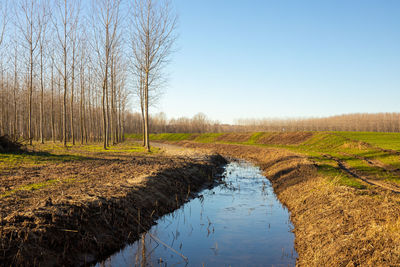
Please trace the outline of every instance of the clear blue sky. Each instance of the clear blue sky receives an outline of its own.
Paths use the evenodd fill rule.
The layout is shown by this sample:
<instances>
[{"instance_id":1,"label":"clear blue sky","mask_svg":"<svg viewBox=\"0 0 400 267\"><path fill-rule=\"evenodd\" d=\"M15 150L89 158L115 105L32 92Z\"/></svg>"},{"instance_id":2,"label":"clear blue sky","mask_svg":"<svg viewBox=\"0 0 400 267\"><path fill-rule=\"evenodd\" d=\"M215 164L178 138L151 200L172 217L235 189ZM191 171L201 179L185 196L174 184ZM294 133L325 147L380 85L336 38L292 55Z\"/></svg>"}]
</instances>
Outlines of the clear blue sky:
<instances>
[{"instance_id":1,"label":"clear blue sky","mask_svg":"<svg viewBox=\"0 0 400 267\"><path fill-rule=\"evenodd\" d=\"M295 117L324 116L338 114L360 112L400 112L400 1L392 0L334 0L330 1L316 0L203 0L199 1L185 0L173 0L179 15L179 37L177 45L179 49L168 68L170 76L169 85L157 110L166 112L168 117L191 116L201 111L211 118L230 123L236 118Z\"/></svg>"}]
</instances>

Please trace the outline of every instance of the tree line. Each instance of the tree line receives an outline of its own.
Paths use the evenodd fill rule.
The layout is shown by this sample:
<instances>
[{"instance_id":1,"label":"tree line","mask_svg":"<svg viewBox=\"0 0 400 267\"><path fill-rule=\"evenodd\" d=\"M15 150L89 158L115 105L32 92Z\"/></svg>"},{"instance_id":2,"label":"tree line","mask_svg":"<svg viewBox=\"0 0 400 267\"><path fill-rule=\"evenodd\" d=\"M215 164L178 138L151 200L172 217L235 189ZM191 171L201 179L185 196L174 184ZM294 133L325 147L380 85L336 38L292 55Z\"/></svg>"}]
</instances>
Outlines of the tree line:
<instances>
[{"instance_id":1,"label":"tree line","mask_svg":"<svg viewBox=\"0 0 400 267\"><path fill-rule=\"evenodd\" d=\"M42 143L49 141L75 144L76 142L85 143L92 141L102 141L105 149L112 144L123 141L127 127L128 105L130 96L137 96L141 111L140 122L145 134L145 146L150 149L148 138L149 129L149 107L166 78L163 71L170 58L176 36L176 16L167 0L94 0L90 1L68 0L17 0L13 1L1 0L0 5L0 135L8 135L15 139L22 138L26 139L31 143L36 140Z\"/></svg>"},{"instance_id":2,"label":"tree line","mask_svg":"<svg viewBox=\"0 0 400 267\"><path fill-rule=\"evenodd\" d=\"M150 116L149 120L151 128L151 133L213 133L236 132L284 132L307 131L351 131L374 132L400 132L400 113L373 113L375 114L366 113L346 114L320 118L303 118L273 119L269 118L261 119L239 119L235 120L234 124L224 124L209 118L204 113L199 113L190 118L187 117L173 118L168 119L165 113L161 112ZM130 113L126 115L126 129L127 133L141 134L143 131L141 120L141 113Z\"/></svg>"},{"instance_id":3,"label":"tree line","mask_svg":"<svg viewBox=\"0 0 400 267\"><path fill-rule=\"evenodd\" d=\"M225 124L209 119L204 113L199 113L190 118L186 117L174 118L168 119L165 113L152 114L149 118L151 129L151 133L212 133L235 132L259 132L263 131L270 132L320 131L350 131L373 132L400 132L400 113L362 113L338 115L320 118L301 118L273 119L269 118L261 119L239 119L235 120L234 124ZM129 113L126 118L127 124L127 132L139 134L143 132L141 121L141 113Z\"/></svg>"},{"instance_id":4,"label":"tree line","mask_svg":"<svg viewBox=\"0 0 400 267\"><path fill-rule=\"evenodd\" d=\"M151 133L199 133L218 132L222 132L225 126L216 121L209 119L205 114L201 113L195 114L192 118L184 117L174 118L168 119L165 113L162 112L149 116L149 121L151 128ZM143 130L141 120L141 113L129 113L126 118L126 129L128 133L142 134Z\"/></svg>"},{"instance_id":5,"label":"tree line","mask_svg":"<svg viewBox=\"0 0 400 267\"><path fill-rule=\"evenodd\" d=\"M372 114L368 113L356 113L354 114L347 114L319 118L277 119L239 119L235 121L235 126L227 127L231 130L236 131L272 131L276 132L285 131L354 131L377 132L400 132L400 113L376 113Z\"/></svg>"}]
</instances>

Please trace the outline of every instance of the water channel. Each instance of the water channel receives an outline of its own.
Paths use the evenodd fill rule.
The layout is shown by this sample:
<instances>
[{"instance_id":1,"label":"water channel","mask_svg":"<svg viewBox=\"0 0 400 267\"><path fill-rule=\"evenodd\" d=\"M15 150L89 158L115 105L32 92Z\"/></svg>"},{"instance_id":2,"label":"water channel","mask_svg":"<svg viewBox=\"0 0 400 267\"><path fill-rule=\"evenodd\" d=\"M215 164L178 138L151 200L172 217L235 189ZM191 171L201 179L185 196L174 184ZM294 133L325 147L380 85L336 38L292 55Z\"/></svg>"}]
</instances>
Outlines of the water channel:
<instances>
[{"instance_id":1,"label":"water channel","mask_svg":"<svg viewBox=\"0 0 400 267\"><path fill-rule=\"evenodd\" d=\"M294 237L288 211L279 201L276 197L270 183L262 174L260 168L245 162L231 162L225 167L224 178L224 183L213 188L202 191L198 198L193 199L174 212L159 219L156 225L151 228L148 233L143 234L141 239L119 251L97 266L294 266L297 255L294 249Z\"/></svg>"}]
</instances>

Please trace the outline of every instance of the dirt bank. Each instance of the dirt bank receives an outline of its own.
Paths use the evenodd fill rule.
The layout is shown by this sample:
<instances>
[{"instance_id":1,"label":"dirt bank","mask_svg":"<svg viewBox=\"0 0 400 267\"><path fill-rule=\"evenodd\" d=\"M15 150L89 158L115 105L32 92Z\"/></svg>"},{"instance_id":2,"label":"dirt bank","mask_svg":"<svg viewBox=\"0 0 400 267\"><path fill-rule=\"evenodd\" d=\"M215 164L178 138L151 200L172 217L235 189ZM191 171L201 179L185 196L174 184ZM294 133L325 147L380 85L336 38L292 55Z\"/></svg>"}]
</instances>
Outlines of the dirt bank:
<instances>
[{"instance_id":1,"label":"dirt bank","mask_svg":"<svg viewBox=\"0 0 400 267\"><path fill-rule=\"evenodd\" d=\"M297 266L399 266L400 262L400 195L376 186L369 186L365 189L357 189L336 183L335 178L322 176L318 171L319 166L305 156L282 149L251 146L222 144L204 144L185 141L181 141L176 144L186 147L249 160L259 165L270 180L279 199L287 206L291 213L291 219L295 227L295 247L299 257L297 261Z\"/></svg>"},{"instance_id":2,"label":"dirt bank","mask_svg":"<svg viewBox=\"0 0 400 267\"><path fill-rule=\"evenodd\" d=\"M126 243L134 241L140 233L148 229L161 216L176 209L202 188L213 183L213 178L225 161L221 156L215 155L208 156L196 154L196 156L162 155L141 155L118 154L105 157L96 157L64 163L56 163L38 167L30 166L0 172L0 236L0 266L58 266L81 265L107 256L119 249Z\"/></svg>"}]
</instances>

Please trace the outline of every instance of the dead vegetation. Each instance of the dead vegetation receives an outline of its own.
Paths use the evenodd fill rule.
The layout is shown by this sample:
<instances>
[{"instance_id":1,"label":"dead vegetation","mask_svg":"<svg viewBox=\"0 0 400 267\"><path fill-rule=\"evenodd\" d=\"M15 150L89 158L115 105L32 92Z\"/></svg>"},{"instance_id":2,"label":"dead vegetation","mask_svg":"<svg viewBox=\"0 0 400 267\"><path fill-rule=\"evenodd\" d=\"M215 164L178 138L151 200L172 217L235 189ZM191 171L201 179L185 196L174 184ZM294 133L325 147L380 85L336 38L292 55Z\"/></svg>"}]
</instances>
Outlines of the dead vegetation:
<instances>
[{"instance_id":1,"label":"dead vegetation","mask_svg":"<svg viewBox=\"0 0 400 267\"><path fill-rule=\"evenodd\" d=\"M20 142L16 140L14 140L7 135L2 135L4 136L0 136L0 153L19 153L24 152L26 151L24 145Z\"/></svg>"}]
</instances>

